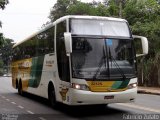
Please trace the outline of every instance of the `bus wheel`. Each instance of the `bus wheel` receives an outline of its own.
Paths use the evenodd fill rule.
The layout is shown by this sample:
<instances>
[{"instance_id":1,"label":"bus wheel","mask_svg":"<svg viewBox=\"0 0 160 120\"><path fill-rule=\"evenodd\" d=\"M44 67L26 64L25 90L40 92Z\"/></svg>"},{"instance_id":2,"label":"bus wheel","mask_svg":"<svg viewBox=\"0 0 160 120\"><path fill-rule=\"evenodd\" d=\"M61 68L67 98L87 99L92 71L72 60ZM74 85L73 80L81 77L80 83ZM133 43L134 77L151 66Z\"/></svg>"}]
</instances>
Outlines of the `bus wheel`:
<instances>
[{"instance_id":1,"label":"bus wheel","mask_svg":"<svg viewBox=\"0 0 160 120\"><path fill-rule=\"evenodd\" d=\"M22 87L22 83L20 79L18 86L18 91L19 95L22 95L23 93Z\"/></svg>"},{"instance_id":2,"label":"bus wheel","mask_svg":"<svg viewBox=\"0 0 160 120\"><path fill-rule=\"evenodd\" d=\"M57 104L55 92L55 90L53 86L50 86L49 89L48 94L49 92L49 99L50 103L53 108L56 108Z\"/></svg>"},{"instance_id":3,"label":"bus wheel","mask_svg":"<svg viewBox=\"0 0 160 120\"><path fill-rule=\"evenodd\" d=\"M16 89L18 89L18 80L16 78Z\"/></svg>"}]
</instances>

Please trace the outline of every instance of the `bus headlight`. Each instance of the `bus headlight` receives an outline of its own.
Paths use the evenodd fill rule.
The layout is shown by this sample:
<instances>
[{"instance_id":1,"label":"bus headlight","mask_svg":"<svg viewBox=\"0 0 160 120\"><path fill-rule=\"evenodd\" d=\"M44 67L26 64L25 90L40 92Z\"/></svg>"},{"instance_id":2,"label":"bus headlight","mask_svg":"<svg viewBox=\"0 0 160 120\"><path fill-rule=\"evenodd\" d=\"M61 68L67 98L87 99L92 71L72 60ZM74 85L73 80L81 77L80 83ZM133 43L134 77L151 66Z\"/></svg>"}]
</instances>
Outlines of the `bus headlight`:
<instances>
[{"instance_id":1,"label":"bus headlight","mask_svg":"<svg viewBox=\"0 0 160 120\"><path fill-rule=\"evenodd\" d=\"M82 84L72 83L72 88L80 90L84 90L89 91L90 90L88 86L84 84Z\"/></svg>"},{"instance_id":2,"label":"bus headlight","mask_svg":"<svg viewBox=\"0 0 160 120\"><path fill-rule=\"evenodd\" d=\"M137 83L132 83L128 85L128 89L132 89L137 87Z\"/></svg>"}]
</instances>

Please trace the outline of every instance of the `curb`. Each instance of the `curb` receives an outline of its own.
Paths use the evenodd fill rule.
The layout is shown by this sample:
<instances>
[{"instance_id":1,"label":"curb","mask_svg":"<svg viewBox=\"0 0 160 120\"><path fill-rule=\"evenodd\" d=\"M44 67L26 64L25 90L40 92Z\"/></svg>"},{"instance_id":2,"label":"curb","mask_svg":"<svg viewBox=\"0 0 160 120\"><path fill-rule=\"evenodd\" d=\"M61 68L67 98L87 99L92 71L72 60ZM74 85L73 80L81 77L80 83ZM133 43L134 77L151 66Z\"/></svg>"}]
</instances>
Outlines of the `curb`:
<instances>
[{"instance_id":1,"label":"curb","mask_svg":"<svg viewBox=\"0 0 160 120\"><path fill-rule=\"evenodd\" d=\"M160 95L160 93L156 92L153 92L145 90L138 90L137 93L142 94L149 94L156 95Z\"/></svg>"}]
</instances>

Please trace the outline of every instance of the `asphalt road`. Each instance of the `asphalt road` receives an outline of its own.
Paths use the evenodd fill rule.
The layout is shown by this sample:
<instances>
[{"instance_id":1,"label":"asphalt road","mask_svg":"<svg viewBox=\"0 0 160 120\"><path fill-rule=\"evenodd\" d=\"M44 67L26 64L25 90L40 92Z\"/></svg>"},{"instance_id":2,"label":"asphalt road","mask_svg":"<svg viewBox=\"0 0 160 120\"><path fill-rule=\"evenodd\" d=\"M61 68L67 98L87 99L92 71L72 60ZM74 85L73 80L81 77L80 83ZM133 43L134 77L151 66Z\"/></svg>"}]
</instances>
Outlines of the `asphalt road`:
<instances>
[{"instance_id":1,"label":"asphalt road","mask_svg":"<svg viewBox=\"0 0 160 120\"><path fill-rule=\"evenodd\" d=\"M100 107L102 106L81 106L71 107L64 105L59 105L59 108L55 109L51 108L49 105L47 100L33 95L27 94L23 96L18 95L17 90L13 88L12 87L11 82L11 78L9 77L0 77L0 120L53 120L77 120L81 119L88 120L117 120L140 119L159 120L160 118L160 96L154 95L142 94L138 94L137 97L136 101L133 103L122 103L110 104L105 108Z\"/></svg>"}]
</instances>

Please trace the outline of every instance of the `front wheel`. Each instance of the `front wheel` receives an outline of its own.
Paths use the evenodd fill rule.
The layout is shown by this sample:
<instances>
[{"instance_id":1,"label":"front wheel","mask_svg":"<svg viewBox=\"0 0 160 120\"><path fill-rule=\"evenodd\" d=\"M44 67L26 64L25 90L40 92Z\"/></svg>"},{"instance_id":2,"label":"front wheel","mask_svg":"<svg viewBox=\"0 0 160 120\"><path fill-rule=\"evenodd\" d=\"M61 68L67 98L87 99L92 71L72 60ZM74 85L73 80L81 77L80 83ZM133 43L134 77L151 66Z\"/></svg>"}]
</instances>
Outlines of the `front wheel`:
<instances>
[{"instance_id":1,"label":"front wheel","mask_svg":"<svg viewBox=\"0 0 160 120\"><path fill-rule=\"evenodd\" d=\"M57 107L57 103L56 99L55 90L53 86L51 87L50 88L48 92L49 92L49 100L52 107L55 108Z\"/></svg>"}]
</instances>

